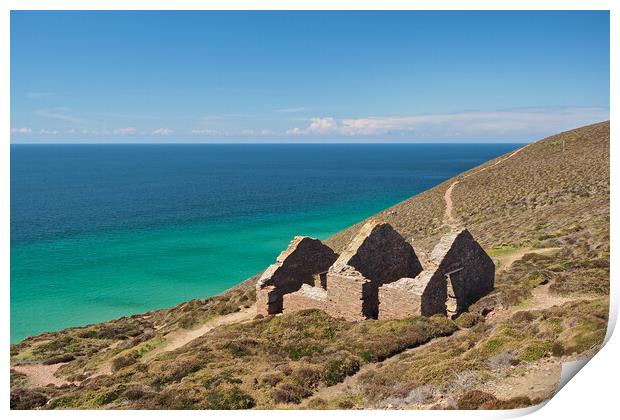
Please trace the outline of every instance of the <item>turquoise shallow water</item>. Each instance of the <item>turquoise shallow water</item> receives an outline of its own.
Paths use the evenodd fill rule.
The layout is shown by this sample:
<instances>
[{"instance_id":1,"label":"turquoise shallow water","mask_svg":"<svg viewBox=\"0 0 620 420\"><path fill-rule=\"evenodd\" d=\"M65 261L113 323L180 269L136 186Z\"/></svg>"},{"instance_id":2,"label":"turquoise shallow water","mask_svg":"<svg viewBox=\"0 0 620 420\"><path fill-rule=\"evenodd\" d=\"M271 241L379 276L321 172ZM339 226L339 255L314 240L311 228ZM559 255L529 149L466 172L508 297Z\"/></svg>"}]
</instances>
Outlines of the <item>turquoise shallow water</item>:
<instances>
[{"instance_id":1,"label":"turquoise shallow water","mask_svg":"<svg viewBox=\"0 0 620 420\"><path fill-rule=\"evenodd\" d=\"M502 144L472 145L158 145L11 146L11 337L12 343L37 333L90 323L168 306L194 298L211 296L232 286L269 265L295 234L301 234L324 238L376 212L518 146Z\"/></svg>"}]
</instances>

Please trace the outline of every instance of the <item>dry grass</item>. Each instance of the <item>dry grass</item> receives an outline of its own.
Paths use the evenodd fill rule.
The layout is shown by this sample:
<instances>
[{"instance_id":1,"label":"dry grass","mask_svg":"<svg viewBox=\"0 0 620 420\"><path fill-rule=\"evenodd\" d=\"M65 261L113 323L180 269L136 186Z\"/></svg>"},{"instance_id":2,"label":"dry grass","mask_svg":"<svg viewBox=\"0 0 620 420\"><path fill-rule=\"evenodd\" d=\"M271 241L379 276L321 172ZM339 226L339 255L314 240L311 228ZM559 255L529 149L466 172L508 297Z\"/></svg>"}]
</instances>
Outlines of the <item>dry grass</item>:
<instances>
[{"instance_id":1,"label":"dry grass","mask_svg":"<svg viewBox=\"0 0 620 420\"><path fill-rule=\"evenodd\" d=\"M322 387L332 385L355 373L362 365L378 361L428 341L435 337L449 335L457 329L454 323L444 317L419 317L402 320L351 322L335 319L318 310L309 310L294 314L255 320L251 323L226 326L205 335L176 351L165 353L144 364L135 359L117 364L112 374L87 380L78 386L68 388L60 396L51 398L48 408L92 408L104 405L109 408L196 408L200 409L268 407L298 403Z\"/></svg>"}]
</instances>

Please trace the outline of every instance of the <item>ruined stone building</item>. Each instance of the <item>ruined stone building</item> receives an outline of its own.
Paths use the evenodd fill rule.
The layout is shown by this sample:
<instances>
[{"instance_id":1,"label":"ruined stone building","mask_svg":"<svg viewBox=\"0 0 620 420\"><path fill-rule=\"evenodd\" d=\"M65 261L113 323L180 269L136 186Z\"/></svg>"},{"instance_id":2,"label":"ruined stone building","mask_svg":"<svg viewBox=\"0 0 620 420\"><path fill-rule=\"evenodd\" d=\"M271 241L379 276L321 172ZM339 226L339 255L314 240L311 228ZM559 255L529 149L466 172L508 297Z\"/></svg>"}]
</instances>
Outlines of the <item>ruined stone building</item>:
<instances>
[{"instance_id":1,"label":"ruined stone building","mask_svg":"<svg viewBox=\"0 0 620 420\"><path fill-rule=\"evenodd\" d=\"M456 315L467 310L470 305L492 290L494 285L495 267L492 260L475 240L467 229L457 232L453 232L442 237L431 253L431 260L428 266L416 277L403 278L383 286L379 290L380 310L379 319L397 318L415 315L430 316L436 314Z\"/></svg>"},{"instance_id":2,"label":"ruined stone building","mask_svg":"<svg viewBox=\"0 0 620 420\"><path fill-rule=\"evenodd\" d=\"M368 222L363 227L340 255L317 239L306 237L295 237L286 250L279 255L275 263L268 268L257 282L257 314L270 315L313 308L322 309L333 316L353 320L401 318L416 315L430 316L436 314L454 315L467 310L468 306L493 289L495 269L494 263L466 229L443 236L432 252L429 263L423 267L411 245L387 223Z\"/></svg>"},{"instance_id":3,"label":"ruined stone building","mask_svg":"<svg viewBox=\"0 0 620 420\"><path fill-rule=\"evenodd\" d=\"M317 239L297 236L293 239L288 248L277 257L276 263L268 267L257 283L257 312L264 315L281 313L283 309L283 297L298 290L304 285L310 285L314 286L317 275L326 271L337 259L337 254L330 248Z\"/></svg>"}]
</instances>

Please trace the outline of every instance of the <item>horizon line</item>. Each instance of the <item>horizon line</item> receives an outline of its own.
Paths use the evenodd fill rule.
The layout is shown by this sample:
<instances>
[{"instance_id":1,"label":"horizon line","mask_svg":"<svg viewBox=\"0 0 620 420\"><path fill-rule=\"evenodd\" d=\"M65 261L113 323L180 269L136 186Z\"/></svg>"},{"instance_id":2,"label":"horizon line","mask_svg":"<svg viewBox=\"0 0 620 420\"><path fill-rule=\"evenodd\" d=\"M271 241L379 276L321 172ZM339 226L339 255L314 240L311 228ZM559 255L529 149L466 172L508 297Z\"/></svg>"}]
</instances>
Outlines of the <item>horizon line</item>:
<instances>
[{"instance_id":1,"label":"horizon line","mask_svg":"<svg viewBox=\"0 0 620 420\"><path fill-rule=\"evenodd\" d=\"M459 142L441 141L435 141L419 142L415 141L403 142L396 142L392 141L386 142L375 141L369 142L272 142L10 142L10 146L17 145L357 145L361 144L374 145L386 145L421 144L426 145L431 144L442 145L465 144L527 144L535 142L536 140L529 141L517 140L512 141L492 141L488 142L478 141L463 141Z\"/></svg>"}]
</instances>

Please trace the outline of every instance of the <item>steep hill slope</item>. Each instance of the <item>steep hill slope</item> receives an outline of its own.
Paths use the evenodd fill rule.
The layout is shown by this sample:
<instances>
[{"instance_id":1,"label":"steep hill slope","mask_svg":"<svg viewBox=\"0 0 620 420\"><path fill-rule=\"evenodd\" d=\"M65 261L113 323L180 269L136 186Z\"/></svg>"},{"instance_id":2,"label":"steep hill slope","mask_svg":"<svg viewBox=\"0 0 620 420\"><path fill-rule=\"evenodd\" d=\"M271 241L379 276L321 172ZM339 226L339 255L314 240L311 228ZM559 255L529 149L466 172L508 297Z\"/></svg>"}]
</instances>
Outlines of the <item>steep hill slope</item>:
<instances>
[{"instance_id":1,"label":"steep hill slope","mask_svg":"<svg viewBox=\"0 0 620 420\"><path fill-rule=\"evenodd\" d=\"M497 262L496 291L482 299L454 322L443 317L351 323L331 318L318 310L271 318L251 319L254 298L253 278L230 291L211 299L196 300L168 309L94 325L29 338L11 347L11 399L13 408L45 407L162 408L237 408L295 406L320 408L393 407L478 407L497 408L522 406L551 397L562 361L591 354L603 340L607 323L609 278L609 121L558 134L489 162L373 216L390 223L411 242L423 260L451 223L466 226ZM327 240L338 252L364 221Z\"/></svg>"}]
</instances>

